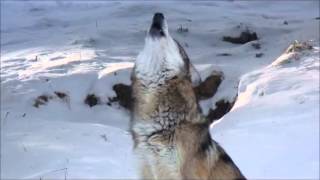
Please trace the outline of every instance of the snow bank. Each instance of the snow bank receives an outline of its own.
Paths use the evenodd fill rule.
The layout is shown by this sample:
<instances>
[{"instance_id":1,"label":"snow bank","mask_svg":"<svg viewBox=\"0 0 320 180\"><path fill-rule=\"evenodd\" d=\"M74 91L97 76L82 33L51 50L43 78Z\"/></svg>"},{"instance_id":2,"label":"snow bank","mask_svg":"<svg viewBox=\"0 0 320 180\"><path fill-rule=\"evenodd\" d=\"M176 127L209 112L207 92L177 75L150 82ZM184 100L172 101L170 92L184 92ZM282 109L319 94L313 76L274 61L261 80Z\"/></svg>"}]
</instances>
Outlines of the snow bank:
<instances>
[{"instance_id":1,"label":"snow bank","mask_svg":"<svg viewBox=\"0 0 320 180\"><path fill-rule=\"evenodd\" d=\"M237 100L232 110L223 118L212 126L211 131L213 138L217 140L227 151L232 157L246 176L252 179L318 179L319 177L319 48L309 50L305 50L301 52L286 53L279 57L272 65L245 75L240 79L239 94Z\"/></svg>"}]
</instances>

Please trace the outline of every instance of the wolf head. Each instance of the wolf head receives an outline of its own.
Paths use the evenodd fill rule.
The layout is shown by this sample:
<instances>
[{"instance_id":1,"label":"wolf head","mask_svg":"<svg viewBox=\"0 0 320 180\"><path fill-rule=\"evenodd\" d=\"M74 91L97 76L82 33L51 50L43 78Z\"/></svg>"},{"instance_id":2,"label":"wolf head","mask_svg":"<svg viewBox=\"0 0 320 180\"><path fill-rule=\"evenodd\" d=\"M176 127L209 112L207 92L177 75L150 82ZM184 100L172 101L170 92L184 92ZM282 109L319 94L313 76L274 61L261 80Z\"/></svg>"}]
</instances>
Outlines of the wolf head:
<instances>
[{"instance_id":1,"label":"wolf head","mask_svg":"<svg viewBox=\"0 0 320 180\"><path fill-rule=\"evenodd\" d=\"M138 56L136 60L135 68L135 72L136 76L140 79L149 80L154 80L169 79L177 75L182 74L189 74L189 60L185 52L178 42L173 39L170 35L168 30L168 26L165 18L162 13L155 13L153 17L152 23L149 29L145 39L145 44L143 49Z\"/></svg>"}]
</instances>

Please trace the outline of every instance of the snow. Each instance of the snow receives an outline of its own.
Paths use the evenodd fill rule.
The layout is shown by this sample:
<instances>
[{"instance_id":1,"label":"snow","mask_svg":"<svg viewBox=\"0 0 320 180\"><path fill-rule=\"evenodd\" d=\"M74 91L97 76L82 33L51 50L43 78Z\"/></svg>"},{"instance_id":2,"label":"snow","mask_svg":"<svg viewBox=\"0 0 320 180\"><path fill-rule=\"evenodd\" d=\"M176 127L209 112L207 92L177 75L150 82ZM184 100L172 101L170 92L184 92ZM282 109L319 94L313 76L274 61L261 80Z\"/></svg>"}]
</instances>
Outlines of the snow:
<instances>
[{"instance_id":1,"label":"snow","mask_svg":"<svg viewBox=\"0 0 320 180\"><path fill-rule=\"evenodd\" d=\"M285 54L276 61L278 63L244 75L240 80L239 95L233 108L230 112L217 122L212 125L211 132L214 138L225 148L240 167L244 174L253 179L319 179L319 87L319 48L303 54L297 53ZM283 60L288 62L282 64Z\"/></svg>"},{"instance_id":2,"label":"snow","mask_svg":"<svg viewBox=\"0 0 320 180\"><path fill-rule=\"evenodd\" d=\"M264 179L271 178L319 178L319 48L290 54L282 53L295 40L303 41L313 40L314 45L319 46L319 26L318 13L319 1L281 1L277 2L259 1L222 1L208 2L182 1L148 2L112 1L108 2L98 1L1 1L1 179L19 179L24 178L39 179L112 178L116 179L137 178L135 159L132 153L132 140L128 130L129 112L115 103L110 106L106 105L108 98L116 96L111 87L117 83L130 84L130 72L136 57L143 47L145 34L151 22L152 16L155 12L163 12L167 19L171 36L179 41L184 47L203 80L214 71L223 71L224 78L215 96L211 99L200 102L205 114L220 99L231 101L237 100L231 112L212 126L211 131L213 137L224 147L247 177ZM241 31L248 28L258 33L259 41L238 45L222 41L223 36L239 35ZM95 94L101 99L100 104L91 108L83 102L88 94ZM41 95L53 96L48 103L37 108L33 107L34 99ZM68 94L68 99L61 99L55 95L56 90ZM252 43L261 43L261 49L252 48ZM180 26L188 28L188 32L177 32ZM259 58L254 57L258 53L265 53ZM232 56L220 56L227 52Z\"/></svg>"},{"instance_id":3,"label":"snow","mask_svg":"<svg viewBox=\"0 0 320 180\"><path fill-rule=\"evenodd\" d=\"M68 178L81 178L85 177L96 178L106 177L111 178L132 178L134 173L134 161L131 154L131 149L132 143L126 132L106 125L91 123L75 123L54 121L50 121L42 119L30 118L25 119L19 118L20 123L7 123L3 129L2 156L2 171L5 178L13 177L18 178L41 178L45 179L50 178L55 178L64 179L66 172ZM107 154L107 156L100 156L103 154ZM125 149L122 144L126 144ZM94 144L94 148L90 147ZM116 157L114 159L109 157Z\"/></svg>"}]
</instances>

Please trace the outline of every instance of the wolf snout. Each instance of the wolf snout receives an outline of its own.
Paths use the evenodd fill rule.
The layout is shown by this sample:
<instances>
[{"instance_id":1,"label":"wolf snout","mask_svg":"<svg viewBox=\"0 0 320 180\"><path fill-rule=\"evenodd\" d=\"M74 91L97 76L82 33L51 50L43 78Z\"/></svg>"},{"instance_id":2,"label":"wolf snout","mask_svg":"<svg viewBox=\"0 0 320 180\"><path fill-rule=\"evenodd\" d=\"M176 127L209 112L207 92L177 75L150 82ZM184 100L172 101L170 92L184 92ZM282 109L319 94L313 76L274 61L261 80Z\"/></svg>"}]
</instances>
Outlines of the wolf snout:
<instances>
[{"instance_id":1,"label":"wolf snout","mask_svg":"<svg viewBox=\"0 0 320 180\"><path fill-rule=\"evenodd\" d=\"M160 22L158 23L162 23L162 22L164 19L164 15L163 14L158 12L159 13L155 13L153 17L153 22L155 23Z\"/></svg>"},{"instance_id":2,"label":"wolf snout","mask_svg":"<svg viewBox=\"0 0 320 180\"><path fill-rule=\"evenodd\" d=\"M165 19L163 14L161 13L155 13L153 17L152 26L151 24L150 30L149 32L151 36L156 37L160 37L165 36L165 34L163 30L163 26L164 22Z\"/></svg>"}]
</instances>

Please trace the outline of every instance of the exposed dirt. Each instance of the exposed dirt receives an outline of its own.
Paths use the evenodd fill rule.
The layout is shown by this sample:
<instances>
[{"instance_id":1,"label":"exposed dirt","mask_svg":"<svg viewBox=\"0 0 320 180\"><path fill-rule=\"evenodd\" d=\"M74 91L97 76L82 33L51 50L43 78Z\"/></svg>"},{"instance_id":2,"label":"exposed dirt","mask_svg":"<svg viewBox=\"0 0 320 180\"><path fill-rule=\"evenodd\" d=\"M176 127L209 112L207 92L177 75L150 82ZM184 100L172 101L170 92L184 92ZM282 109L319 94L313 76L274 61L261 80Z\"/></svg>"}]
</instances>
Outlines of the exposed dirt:
<instances>
[{"instance_id":1,"label":"exposed dirt","mask_svg":"<svg viewBox=\"0 0 320 180\"><path fill-rule=\"evenodd\" d=\"M258 40L258 36L257 36L256 32L252 32L251 34L251 32L247 30L248 31L241 32L241 34L237 37L225 36L223 37L223 41L224 41L236 44L244 44L248 42Z\"/></svg>"},{"instance_id":2,"label":"exposed dirt","mask_svg":"<svg viewBox=\"0 0 320 180\"><path fill-rule=\"evenodd\" d=\"M64 99L68 97L68 95L66 93L58 91L56 91L54 92L56 96L57 96L61 99Z\"/></svg>"},{"instance_id":3,"label":"exposed dirt","mask_svg":"<svg viewBox=\"0 0 320 180\"><path fill-rule=\"evenodd\" d=\"M214 109L210 109L208 114L207 117L207 118L211 123L215 121L216 120L220 119L222 117L227 113L230 111L233 106L235 102L236 101L231 102L223 100L219 100L221 101L217 101L215 105L216 105L216 108Z\"/></svg>"},{"instance_id":4,"label":"exposed dirt","mask_svg":"<svg viewBox=\"0 0 320 180\"><path fill-rule=\"evenodd\" d=\"M49 94L45 94L41 95L34 99L34 101L33 106L37 108L38 108L43 105L46 105L49 101L53 99L58 98L62 100L67 103L69 102L69 95L66 93L58 91L55 91L53 95Z\"/></svg>"},{"instance_id":5,"label":"exposed dirt","mask_svg":"<svg viewBox=\"0 0 320 180\"><path fill-rule=\"evenodd\" d=\"M38 96L34 101L33 107L34 105L34 107L39 108L39 106L44 105L48 103L50 99L54 99L53 98L51 95L42 95Z\"/></svg>"},{"instance_id":6,"label":"exposed dirt","mask_svg":"<svg viewBox=\"0 0 320 180\"><path fill-rule=\"evenodd\" d=\"M259 58L263 56L265 54L263 53L256 53L255 57Z\"/></svg>"},{"instance_id":7,"label":"exposed dirt","mask_svg":"<svg viewBox=\"0 0 320 180\"><path fill-rule=\"evenodd\" d=\"M93 94L88 94L85 99L84 102L86 104L90 106L91 107L96 106L94 105L100 104L100 98Z\"/></svg>"},{"instance_id":8,"label":"exposed dirt","mask_svg":"<svg viewBox=\"0 0 320 180\"><path fill-rule=\"evenodd\" d=\"M251 45L253 48L258 50L261 49L261 44L257 42L252 43Z\"/></svg>"},{"instance_id":9,"label":"exposed dirt","mask_svg":"<svg viewBox=\"0 0 320 180\"><path fill-rule=\"evenodd\" d=\"M232 56L232 54L228 53L221 53L217 54L217 56Z\"/></svg>"}]
</instances>

